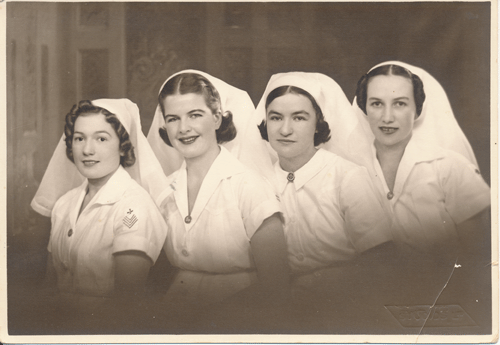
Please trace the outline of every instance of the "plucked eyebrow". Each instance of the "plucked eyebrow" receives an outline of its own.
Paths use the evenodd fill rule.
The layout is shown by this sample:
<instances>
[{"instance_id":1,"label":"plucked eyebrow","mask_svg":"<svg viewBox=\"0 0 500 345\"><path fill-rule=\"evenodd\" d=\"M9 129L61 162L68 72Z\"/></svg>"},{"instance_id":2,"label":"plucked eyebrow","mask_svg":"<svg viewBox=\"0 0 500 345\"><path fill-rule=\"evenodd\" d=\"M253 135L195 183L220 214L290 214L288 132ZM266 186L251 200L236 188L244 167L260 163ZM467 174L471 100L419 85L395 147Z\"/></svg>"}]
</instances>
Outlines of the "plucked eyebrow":
<instances>
[{"instance_id":1,"label":"plucked eyebrow","mask_svg":"<svg viewBox=\"0 0 500 345\"><path fill-rule=\"evenodd\" d=\"M310 116L310 115L307 111L303 110L302 110L295 112L291 114L292 116L295 115L305 115ZM268 116L273 115L279 115L281 116L282 114L276 111L272 110L267 114Z\"/></svg>"},{"instance_id":2,"label":"plucked eyebrow","mask_svg":"<svg viewBox=\"0 0 500 345\"><path fill-rule=\"evenodd\" d=\"M305 115L309 117L310 115L307 111L303 110L298 111L291 114L293 115Z\"/></svg>"},{"instance_id":3,"label":"plucked eyebrow","mask_svg":"<svg viewBox=\"0 0 500 345\"><path fill-rule=\"evenodd\" d=\"M206 113L206 111L202 109L194 109L188 112L188 114L190 114L198 112Z\"/></svg>"},{"instance_id":4,"label":"plucked eyebrow","mask_svg":"<svg viewBox=\"0 0 500 345\"><path fill-rule=\"evenodd\" d=\"M194 109L190 111L186 114L191 114L195 113L200 112L205 114L206 112L205 110L201 109ZM164 120L165 119L170 116L171 117L178 117L178 115L174 114L168 114L164 116Z\"/></svg>"},{"instance_id":5,"label":"plucked eyebrow","mask_svg":"<svg viewBox=\"0 0 500 345\"><path fill-rule=\"evenodd\" d=\"M103 130L104 131L98 131L93 133L93 135L102 134L106 134L110 136L112 135L107 131ZM85 133L77 131L75 131L74 134L86 135L85 134Z\"/></svg>"},{"instance_id":6,"label":"plucked eyebrow","mask_svg":"<svg viewBox=\"0 0 500 345\"><path fill-rule=\"evenodd\" d=\"M403 96L401 97L395 98L394 100L396 101L401 100L405 100L409 101L409 98L405 96ZM380 98L374 97L369 97L368 100L381 100Z\"/></svg>"},{"instance_id":7,"label":"plucked eyebrow","mask_svg":"<svg viewBox=\"0 0 500 345\"><path fill-rule=\"evenodd\" d=\"M269 116L272 115L280 115L282 114L276 111L270 110L272 111L269 111L267 115Z\"/></svg>"}]
</instances>

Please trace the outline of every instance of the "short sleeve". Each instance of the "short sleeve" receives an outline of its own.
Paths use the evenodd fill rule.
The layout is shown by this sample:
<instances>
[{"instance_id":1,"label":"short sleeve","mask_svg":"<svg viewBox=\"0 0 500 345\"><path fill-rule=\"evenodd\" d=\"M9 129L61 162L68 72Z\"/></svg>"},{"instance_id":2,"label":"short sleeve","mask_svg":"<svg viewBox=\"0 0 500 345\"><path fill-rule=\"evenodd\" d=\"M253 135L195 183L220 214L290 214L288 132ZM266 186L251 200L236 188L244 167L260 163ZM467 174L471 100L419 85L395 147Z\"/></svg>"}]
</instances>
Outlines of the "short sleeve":
<instances>
[{"instance_id":1,"label":"short sleeve","mask_svg":"<svg viewBox=\"0 0 500 345\"><path fill-rule=\"evenodd\" d=\"M390 232L390 217L384 210L375 194L374 188L365 167L356 167L348 172L341 183L340 196L341 209L344 215L347 235L357 252L361 253L371 248L392 240Z\"/></svg>"},{"instance_id":2,"label":"short sleeve","mask_svg":"<svg viewBox=\"0 0 500 345\"><path fill-rule=\"evenodd\" d=\"M252 171L247 171L244 173L232 177L234 185L233 189L236 193L243 221L248 238L251 238L265 220L274 214L281 212L280 205L278 198L275 194L271 185L256 173Z\"/></svg>"},{"instance_id":3,"label":"short sleeve","mask_svg":"<svg viewBox=\"0 0 500 345\"><path fill-rule=\"evenodd\" d=\"M440 182L444 192L445 204L446 209L456 224L459 224L474 216L486 208L491 204L490 188L485 182L476 166L468 161L463 157L457 154L452 154L438 161L439 176Z\"/></svg>"},{"instance_id":4,"label":"short sleeve","mask_svg":"<svg viewBox=\"0 0 500 345\"><path fill-rule=\"evenodd\" d=\"M113 254L120 252L132 250L144 252L154 262L156 261L164 244L167 233L167 226L158 208L146 191L141 190L138 192L128 194L118 202L115 218L113 249L112 250Z\"/></svg>"}]
</instances>

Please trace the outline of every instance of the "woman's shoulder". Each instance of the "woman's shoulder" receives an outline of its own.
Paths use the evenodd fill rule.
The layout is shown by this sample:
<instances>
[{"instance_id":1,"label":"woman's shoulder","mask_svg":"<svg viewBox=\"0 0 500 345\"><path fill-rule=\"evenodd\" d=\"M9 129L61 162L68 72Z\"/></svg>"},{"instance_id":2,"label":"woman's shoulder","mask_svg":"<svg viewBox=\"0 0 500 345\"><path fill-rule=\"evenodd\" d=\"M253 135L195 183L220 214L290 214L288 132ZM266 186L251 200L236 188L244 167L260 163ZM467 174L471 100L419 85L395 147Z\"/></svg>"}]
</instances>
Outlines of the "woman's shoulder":
<instances>
[{"instance_id":1,"label":"woman's shoulder","mask_svg":"<svg viewBox=\"0 0 500 345\"><path fill-rule=\"evenodd\" d=\"M420 162L428 162L436 165L441 168L447 168L465 166L476 169L476 165L468 160L465 156L455 151L438 146L423 143L419 143L416 149L418 149L419 159Z\"/></svg>"},{"instance_id":2,"label":"woman's shoulder","mask_svg":"<svg viewBox=\"0 0 500 345\"><path fill-rule=\"evenodd\" d=\"M238 161L238 165L232 168L232 173L226 178L233 184L239 185L241 184L250 186L255 188L265 186L266 188L270 186L269 182L258 172L246 166L242 163Z\"/></svg>"},{"instance_id":3,"label":"woman's shoulder","mask_svg":"<svg viewBox=\"0 0 500 345\"><path fill-rule=\"evenodd\" d=\"M255 195L261 192L265 191L266 193L274 189L270 181L264 177L261 173L255 170L248 167L235 158L236 162L235 166L232 167L232 172L228 175L226 179L232 186L233 190L238 191L237 194L241 193L246 194Z\"/></svg>"},{"instance_id":4,"label":"woman's shoulder","mask_svg":"<svg viewBox=\"0 0 500 345\"><path fill-rule=\"evenodd\" d=\"M322 156L322 158L325 163L325 168L330 172L334 172L339 174L344 175L348 173L364 173L366 170L366 168L355 163L341 156L326 150L322 149L318 151Z\"/></svg>"},{"instance_id":5,"label":"woman's shoulder","mask_svg":"<svg viewBox=\"0 0 500 345\"><path fill-rule=\"evenodd\" d=\"M461 175L465 174L470 176L470 174L480 176L481 174L478 166L470 161L462 155L452 150L442 149L443 154L441 159L436 160L436 164L437 168L441 173L443 177L454 175Z\"/></svg>"},{"instance_id":6,"label":"woman's shoulder","mask_svg":"<svg viewBox=\"0 0 500 345\"><path fill-rule=\"evenodd\" d=\"M124 192L122 200L135 200L139 203L144 202L154 201L153 200L151 196L138 182L133 179L130 179L126 188Z\"/></svg>"}]
</instances>

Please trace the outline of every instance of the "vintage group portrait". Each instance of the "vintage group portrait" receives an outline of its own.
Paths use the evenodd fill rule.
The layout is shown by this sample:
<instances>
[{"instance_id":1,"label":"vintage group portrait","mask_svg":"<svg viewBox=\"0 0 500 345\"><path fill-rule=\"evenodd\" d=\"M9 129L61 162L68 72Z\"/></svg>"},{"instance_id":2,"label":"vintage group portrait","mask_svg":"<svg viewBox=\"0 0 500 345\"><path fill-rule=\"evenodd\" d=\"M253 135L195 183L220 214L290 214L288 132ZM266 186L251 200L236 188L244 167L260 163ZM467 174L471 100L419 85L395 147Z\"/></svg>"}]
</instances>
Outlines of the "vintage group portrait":
<instances>
[{"instance_id":1,"label":"vintage group portrait","mask_svg":"<svg viewBox=\"0 0 500 345\"><path fill-rule=\"evenodd\" d=\"M1 233L0 338L1 343L201 343L206 342L331 343L489 343L498 341L498 26L496 1L332 1L192 2L170 1L28 1L4 0L0 2L1 68L0 111L3 135L4 214Z\"/></svg>"}]
</instances>

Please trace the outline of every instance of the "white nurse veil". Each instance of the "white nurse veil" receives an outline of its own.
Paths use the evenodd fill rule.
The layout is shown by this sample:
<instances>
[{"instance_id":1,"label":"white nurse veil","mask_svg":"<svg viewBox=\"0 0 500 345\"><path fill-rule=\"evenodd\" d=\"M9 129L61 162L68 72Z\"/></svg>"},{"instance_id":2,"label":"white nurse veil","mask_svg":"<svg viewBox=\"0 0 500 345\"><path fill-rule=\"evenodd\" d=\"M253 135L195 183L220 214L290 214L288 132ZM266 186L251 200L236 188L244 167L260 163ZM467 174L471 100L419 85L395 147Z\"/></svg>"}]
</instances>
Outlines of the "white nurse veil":
<instances>
[{"instance_id":1,"label":"white nurse veil","mask_svg":"<svg viewBox=\"0 0 500 345\"><path fill-rule=\"evenodd\" d=\"M178 72L172 75L164 82L159 91L159 93L170 79L179 74L190 73L201 75L211 82L218 92L221 99L221 107L223 112L230 111L233 116L233 120L237 133L235 138L229 142L221 144L232 153L236 158L240 158L241 152L242 133L245 132L254 109L254 105L247 92L232 86L221 80L201 71L188 69ZM158 103L152 124L148 133L147 138L163 169L164 173L168 176L180 168L184 158L178 151L164 142L159 135L159 130L165 123L161 109ZM254 137L258 136L258 131L256 127L254 133Z\"/></svg>"},{"instance_id":2,"label":"white nurse veil","mask_svg":"<svg viewBox=\"0 0 500 345\"><path fill-rule=\"evenodd\" d=\"M404 63L397 61L389 61L374 66L370 71L378 67L385 65L397 65L405 68L419 77L423 83L425 95L426 95L421 114L415 121L411 140L437 146L454 151L462 155L477 167L477 162L474 153L470 144L455 118L449 101L443 88L436 79L423 69ZM361 125L364 133L371 146L374 140L374 136L369 126L366 116L357 104L356 98L353 99L353 107ZM363 154L373 157L371 149ZM364 152L359 152L358 159Z\"/></svg>"},{"instance_id":3,"label":"white nurse veil","mask_svg":"<svg viewBox=\"0 0 500 345\"><path fill-rule=\"evenodd\" d=\"M294 86L302 89L306 91L313 97L320 108L331 131L331 137L329 141L320 146L349 160L351 155L349 144L352 133L358 128L357 124L358 120L354 114L351 105L340 86L331 78L321 73L297 72L288 72L273 75L270 79L263 95L252 117L251 126L256 128L266 117L266 111L265 107L267 98L270 92L281 86ZM262 155L262 152L253 150L252 139L248 135L244 140L244 146L242 150L243 159L249 166L253 161L252 165L257 166L262 174L272 182L274 179L274 171L272 166L278 159L277 154L266 141L267 152ZM261 137L257 139L264 141Z\"/></svg>"},{"instance_id":4,"label":"white nurse veil","mask_svg":"<svg viewBox=\"0 0 500 345\"><path fill-rule=\"evenodd\" d=\"M154 199L168 186L160 165L147 141L146 137L142 133L139 110L136 104L127 99L99 99L91 101L92 105L103 108L116 115L128 133L133 146L136 159L135 163L130 167L125 168L134 180L149 192ZM78 171L75 165L67 158L66 153L65 135L63 134L54 152L38 189L31 203L32 208L37 212L45 216L49 216L56 201L68 191L80 185L85 179Z\"/></svg>"}]
</instances>

